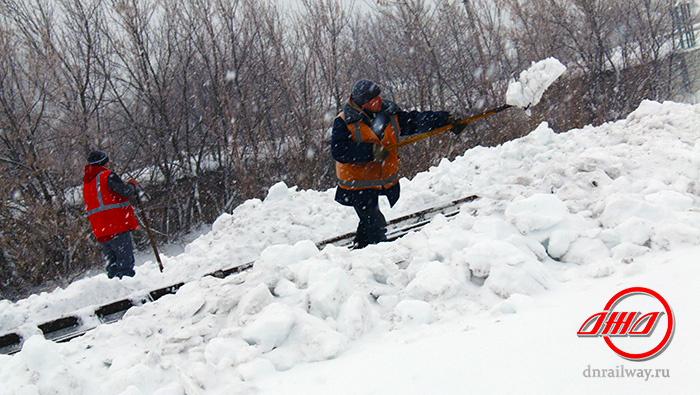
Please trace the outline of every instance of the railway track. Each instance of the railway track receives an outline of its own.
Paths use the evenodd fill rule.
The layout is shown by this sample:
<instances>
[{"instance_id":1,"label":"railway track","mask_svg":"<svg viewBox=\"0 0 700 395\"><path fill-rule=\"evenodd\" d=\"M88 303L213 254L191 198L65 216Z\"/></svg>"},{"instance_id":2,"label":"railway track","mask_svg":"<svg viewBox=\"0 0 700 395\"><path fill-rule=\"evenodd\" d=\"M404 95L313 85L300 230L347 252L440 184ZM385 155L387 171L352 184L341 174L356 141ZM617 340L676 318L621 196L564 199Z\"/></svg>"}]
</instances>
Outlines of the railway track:
<instances>
[{"instance_id":1,"label":"railway track","mask_svg":"<svg viewBox=\"0 0 700 395\"><path fill-rule=\"evenodd\" d=\"M147 292L140 296L118 300L98 307L88 316L72 314L37 325L46 339L58 342L66 342L82 335L102 324L107 324L120 320L130 308L143 305L157 300L166 295L175 293L185 283L182 282ZM387 241L393 241L428 224L437 214L449 218L453 217L461 211L461 205L478 199L477 195L471 195L442 205L423 210L387 222ZM0 336L0 354L13 354L20 351L24 340L22 335L16 331ZM347 247L352 244L355 232L350 232L320 242L315 245L320 249L328 245ZM221 278L240 273L253 267L254 262L248 262L234 267L218 270L204 275Z\"/></svg>"}]
</instances>

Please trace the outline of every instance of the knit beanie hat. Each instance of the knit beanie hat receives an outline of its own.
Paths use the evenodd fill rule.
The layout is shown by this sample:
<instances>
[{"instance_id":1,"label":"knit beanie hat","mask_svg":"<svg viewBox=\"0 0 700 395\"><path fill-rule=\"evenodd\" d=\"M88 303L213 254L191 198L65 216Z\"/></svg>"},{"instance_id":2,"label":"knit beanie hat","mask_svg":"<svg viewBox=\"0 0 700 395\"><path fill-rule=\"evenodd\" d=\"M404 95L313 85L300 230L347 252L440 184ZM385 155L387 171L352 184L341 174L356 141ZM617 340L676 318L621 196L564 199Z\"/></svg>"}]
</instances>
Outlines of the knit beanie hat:
<instances>
[{"instance_id":1,"label":"knit beanie hat","mask_svg":"<svg viewBox=\"0 0 700 395\"><path fill-rule=\"evenodd\" d=\"M109 159L106 153L102 151L98 150L94 150L89 153L87 157L87 161L89 165L99 166L103 166L107 164L109 161Z\"/></svg>"},{"instance_id":2,"label":"knit beanie hat","mask_svg":"<svg viewBox=\"0 0 700 395\"><path fill-rule=\"evenodd\" d=\"M380 94L381 91L378 85L371 81L367 80L359 80L354 86L352 91L351 98L357 105L361 106L369 102Z\"/></svg>"}]
</instances>

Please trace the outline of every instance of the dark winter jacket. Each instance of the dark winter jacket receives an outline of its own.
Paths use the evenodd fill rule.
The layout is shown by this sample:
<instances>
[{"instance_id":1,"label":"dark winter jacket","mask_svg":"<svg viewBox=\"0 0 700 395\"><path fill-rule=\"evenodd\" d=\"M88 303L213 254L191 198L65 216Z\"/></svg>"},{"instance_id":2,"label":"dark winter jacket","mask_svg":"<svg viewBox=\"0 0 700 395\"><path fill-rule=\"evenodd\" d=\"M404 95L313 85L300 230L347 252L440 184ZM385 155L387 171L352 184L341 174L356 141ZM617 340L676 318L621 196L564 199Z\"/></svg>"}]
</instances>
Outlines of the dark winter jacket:
<instances>
[{"instance_id":1,"label":"dark winter jacket","mask_svg":"<svg viewBox=\"0 0 700 395\"><path fill-rule=\"evenodd\" d=\"M341 163L362 163L372 161L373 157L372 143L353 143L351 131L346 126L355 122L365 122L369 127L370 121L366 119L357 111L347 104L343 108L345 119L338 117L333 121L331 142L331 153L334 159ZM444 111L434 112L402 111L392 102L385 100L381 110L388 115L397 114L398 122L401 136L424 133L446 125L449 113ZM335 200L343 205L352 206L368 206L376 203L380 195L386 195L392 207L398 200L400 195L400 185L398 183L387 189L349 190L337 187ZM376 114L369 112L370 116L376 116Z\"/></svg>"}]
</instances>

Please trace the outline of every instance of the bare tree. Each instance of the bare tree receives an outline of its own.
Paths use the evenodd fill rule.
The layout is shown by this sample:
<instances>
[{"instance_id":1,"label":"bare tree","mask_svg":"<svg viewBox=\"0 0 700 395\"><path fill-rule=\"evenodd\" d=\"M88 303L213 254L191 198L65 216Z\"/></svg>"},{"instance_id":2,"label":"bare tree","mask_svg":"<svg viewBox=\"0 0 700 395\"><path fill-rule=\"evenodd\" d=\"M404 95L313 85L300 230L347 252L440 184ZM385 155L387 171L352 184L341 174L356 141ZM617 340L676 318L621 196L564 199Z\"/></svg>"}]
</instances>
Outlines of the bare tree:
<instances>
[{"instance_id":1,"label":"bare tree","mask_svg":"<svg viewBox=\"0 0 700 395\"><path fill-rule=\"evenodd\" d=\"M12 179L5 182L0 197L3 201L0 216L3 220L2 244L3 259L11 264L2 270L2 294L13 295L19 289L50 283L64 284L89 267L90 263L82 259L91 255L85 242L84 222L76 221L77 209L67 201L71 198L70 189L76 182L69 153L74 146L73 141L62 134L75 135L75 128L61 128L67 115L62 101L70 90L66 78L68 65L72 66L78 75L85 64L80 62L73 63L62 61L55 49L62 31L57 27L55 10L50 3L39 1L32 3L4 1L1 7L4 30L0 33L2 70L0 77L0 163L4 175Z\"/></svg>"}]
</instances>

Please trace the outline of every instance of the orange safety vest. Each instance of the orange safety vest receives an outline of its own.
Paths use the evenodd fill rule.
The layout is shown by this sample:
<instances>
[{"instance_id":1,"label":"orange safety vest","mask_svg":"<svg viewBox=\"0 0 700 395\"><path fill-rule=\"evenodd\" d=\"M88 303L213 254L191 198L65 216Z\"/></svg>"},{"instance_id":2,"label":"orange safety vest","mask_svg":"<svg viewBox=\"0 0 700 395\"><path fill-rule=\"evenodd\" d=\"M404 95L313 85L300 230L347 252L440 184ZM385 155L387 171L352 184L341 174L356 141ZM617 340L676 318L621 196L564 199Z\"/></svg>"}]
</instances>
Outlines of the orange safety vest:
<instances>
[{"instance_id":1,"label":"orange safety vest","mask_svg":"<svg viewBox=\"0 0 700 395\"><path fill-rule=\"evenodd\" d=\"M98 239L103 237L117 234L138 228L133 209L129 200L111 191L108 187L108 183L107 179L111 171L107 170L103 170L94 178L83 184L83 191L88 217L90 221L93 232Z\"/></svg>"},{"instance_id":2,"label":"orange safety vest","mask_svg":"<svg viewBox=\"0 0 700 395\"><path fill-rule=\"evenodd\" d=\"M336 171L339 187L348 190L379 189L387 189L398 183L398 154L396 150L391 150L388 157L381 163L371 161L362 163L344 163L336 162ZM395 144L400 131L398 124L398 118L395 114L389 116L390 123L385 128L383 137L381 141L366 123L359 121L346 126L351 132L353 141L357 143L371 143L380 144L385 147ZM344 120L344 112L338 115Z\"/></svg>"}]
</instances>

